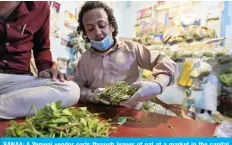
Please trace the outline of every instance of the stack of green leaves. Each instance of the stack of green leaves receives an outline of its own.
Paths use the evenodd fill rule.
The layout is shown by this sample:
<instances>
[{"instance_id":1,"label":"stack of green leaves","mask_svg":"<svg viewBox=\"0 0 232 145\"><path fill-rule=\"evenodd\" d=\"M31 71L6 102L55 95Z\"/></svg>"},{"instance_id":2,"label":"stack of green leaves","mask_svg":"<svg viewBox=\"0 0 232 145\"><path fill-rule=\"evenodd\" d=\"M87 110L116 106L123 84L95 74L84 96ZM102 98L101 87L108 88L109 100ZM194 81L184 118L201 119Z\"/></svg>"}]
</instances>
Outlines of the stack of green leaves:
<instances>
[{"instance_id":1,"label":"stack of green leaves","mask_svg":"<svg viewBox=\"0 0 232 145\"><path fill-rule=\"evenodd\" d=\"M118 82L110 85L105 88L104 91L98 94L98 98L105 100L109 102L110 102L111 105L118 105L122 102L127 100L132 96L133 96L138 89L139 88L130 88L128 84L126 82L120 81L122 82Z\"/></svg>"},{"instance_id":2,"label":"stack of green leaves","mask_svg":"<svg viewBox=\"0 0 232 145\"><path fill-rule=\"evenodd\" d=\"M86 107L76 108L72 107L61 109L61 102L59 101L46 106L37 112L35 109L36 115L32 116L26 118L25 122L21 123L18 123L14 121L10 122L11 126L5 130L5 135L3 136L10 137L107 137L112 129L111 125L108 121L100 120L98 114L94 114L89 112Z\"/></svg>"}]
</instances>

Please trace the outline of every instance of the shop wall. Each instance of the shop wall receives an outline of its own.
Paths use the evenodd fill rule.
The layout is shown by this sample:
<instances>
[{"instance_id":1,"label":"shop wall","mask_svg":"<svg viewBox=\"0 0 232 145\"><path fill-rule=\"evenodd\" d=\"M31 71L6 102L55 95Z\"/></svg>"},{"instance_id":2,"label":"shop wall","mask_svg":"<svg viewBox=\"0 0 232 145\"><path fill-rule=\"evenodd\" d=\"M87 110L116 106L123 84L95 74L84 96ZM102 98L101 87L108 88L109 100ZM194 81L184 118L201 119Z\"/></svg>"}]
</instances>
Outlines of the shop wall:
<instances>
[{"instance_id":1,"label":"shop wall","mask_svg":"<svg viewBox=\"0 0 232 145\"><path fill-rule=\"evenodd\" d=\"M58 34L59 35L58 38L53 36L51 33L51 49L53 56L53 60L56 61L58 57L67 58L71 57L70 56L68 48L65 46L61 45L61 40L63 36L63 33L66 31L64 26L65 16L65 11L72 12L70 13L75 14L75 11L77 7L81 4L81 0L80 2L68 1L59 1L58 3L60 4L60 8L58 16L58 21L57 19L56 23L59 29ZM51 27L53 27L52 24Z\"/></svg>"},{"instance_id":2,"label":"shop wall","mask_svg":"<svg viewBox=\"0 0 232 145\"><path fill-rule=\"evenodd\" d=\"M137 11L141 10L141 9L156 5L158 3L155 1L129 1L131 2L126 1L122 1L118 2L120 6L117 8L113 7L113 8L118 10L116 11L120 13L116 15L119 20L118 22L119 24L119 37L125 37L132 38L136 36L135 32L136 32L135 26L137 22ZM200 17L201 20L202 18L202 25L206 25L206 16L208 11L212 17L215 16L219 16L221 20L222 13L216 9L209 9L212 8L220 2L216 1L204 1L202 2L193 2L193 6L197 9L196 11L196 15ZM217 31L218 36L225 36L225 27L220 27L222 23L214 22L216 23L207 24L211 27L212 27L216 28L216 33ZM165 23L165 17L166 12L164 8L163 10L159 10L155 15L157 16L157 20ZM226 12L228 16L228 8L230 7L231 10L231 6L227 6L229 7L224 6L226 10L224 11ZM176 3L183 4L187 4L187 2L178 2ZM231 2L227 2L227 3L231 5Z\"/></svg>"},{"instance_id":3,"label":"shop wall","mask_svg":"<svg viewBox=\"0 0 232 145\"><path fill-rule=\"evenodd\" d=\"M224 33L224 34L226 38L225 45L232 50L232 32L231 34L232 30L232 3L231 1L227 1L226 4L225 9L226 7L226 10L223 16L224 16L224 18L226 21L226 23L224 23L224 28L225 26Z\"/></svg>"},{"instance_id":4,"label":"shop wall","mask_svg":"<svg viewBox=\"0 0 232 145\"><path fill-rule=\"evenodd\" d=\"M136 36L135 24L137 23L137 11L140 9L148 7L156 4L156 2L154 1L119 1L114 3L118 3L112 6L112 8L117 11L115 11L116 17L118 23L119 29L119 37L128 38L132 38ZM117 7L115 7L115 5L119 6Z\"/></svg>"}]
</instances>

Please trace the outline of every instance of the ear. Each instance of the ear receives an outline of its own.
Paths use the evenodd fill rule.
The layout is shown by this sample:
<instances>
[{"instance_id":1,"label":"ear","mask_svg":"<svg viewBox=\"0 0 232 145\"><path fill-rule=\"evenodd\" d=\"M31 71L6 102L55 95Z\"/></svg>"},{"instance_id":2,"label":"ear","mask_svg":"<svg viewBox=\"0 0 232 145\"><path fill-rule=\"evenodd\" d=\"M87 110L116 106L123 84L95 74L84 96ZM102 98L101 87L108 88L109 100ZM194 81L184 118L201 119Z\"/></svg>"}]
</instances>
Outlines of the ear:
<instances>
[{"instance_id":1,"label":"ear","mask_svg":"<svg viewBox=\"0 0 232 145\"><path fill-rule=\"evenodd\" d=\"M113 33L115 29L111 24L110 27L110 31Z\"/></svg>"}]
</instances>

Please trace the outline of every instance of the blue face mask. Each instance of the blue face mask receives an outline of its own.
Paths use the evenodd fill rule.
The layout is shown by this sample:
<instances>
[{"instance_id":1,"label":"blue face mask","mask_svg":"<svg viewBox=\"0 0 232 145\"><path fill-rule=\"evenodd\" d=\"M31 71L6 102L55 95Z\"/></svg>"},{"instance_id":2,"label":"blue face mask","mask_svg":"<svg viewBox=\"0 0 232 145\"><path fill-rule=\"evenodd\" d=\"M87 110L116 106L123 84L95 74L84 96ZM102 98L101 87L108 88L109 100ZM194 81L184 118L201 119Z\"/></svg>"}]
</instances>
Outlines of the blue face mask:
<instances>
[{"instance_id":1,"label":"blue face mask","mask_svg":"<svg viewBox=\"0 0 232 145\"><path fill-rule=\"evenodd\" d=\"M92 47L100 51L105 51L109 49L113 44L113 42L114 42L112 38L108 35L108 36L105 37L102 41L98 41L90 40L90 43Z\"/></svg>"}]
</instances>

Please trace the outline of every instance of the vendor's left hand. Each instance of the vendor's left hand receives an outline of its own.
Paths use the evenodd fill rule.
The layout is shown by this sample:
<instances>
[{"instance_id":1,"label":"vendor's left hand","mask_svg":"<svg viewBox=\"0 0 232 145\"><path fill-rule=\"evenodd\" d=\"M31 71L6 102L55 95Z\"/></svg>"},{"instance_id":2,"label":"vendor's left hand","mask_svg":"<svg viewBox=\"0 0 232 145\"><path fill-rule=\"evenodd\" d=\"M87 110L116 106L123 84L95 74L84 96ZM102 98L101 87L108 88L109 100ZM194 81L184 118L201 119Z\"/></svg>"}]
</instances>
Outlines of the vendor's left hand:
<instances>
[{"instance_id":1,"label":"vendor's left hand","mask_svg":"<svg viewBox=\"0 0 232 145\"><path fill-rule=\"evenodd\" d=\"M52 68L44 70L44 71L39 72L39 77L42 78L52 78L54 81L58 79L57 78L62 82L66 81L65 80L69 81L72 80L72 77L71 77L66 74L64 74L57 69L56 65L55 63L52 67Z\"/></svg>"},{"instance_id":2,"label":"vendor's left hand","mask_svg":"<svg viewBox=\"0 0 232 145\"><path fill-rule=\"evenodd\" d=\"M139 102L143 102L148 100L160 94L162 90L161 86L157 83L156 82L140 81L141 82L136 82L131 85L131 88L139 88L137 92L129 99L127 101L120 103L120 105L130 108L135 108L138 104Z\"/></svg>"}]
</instances>

